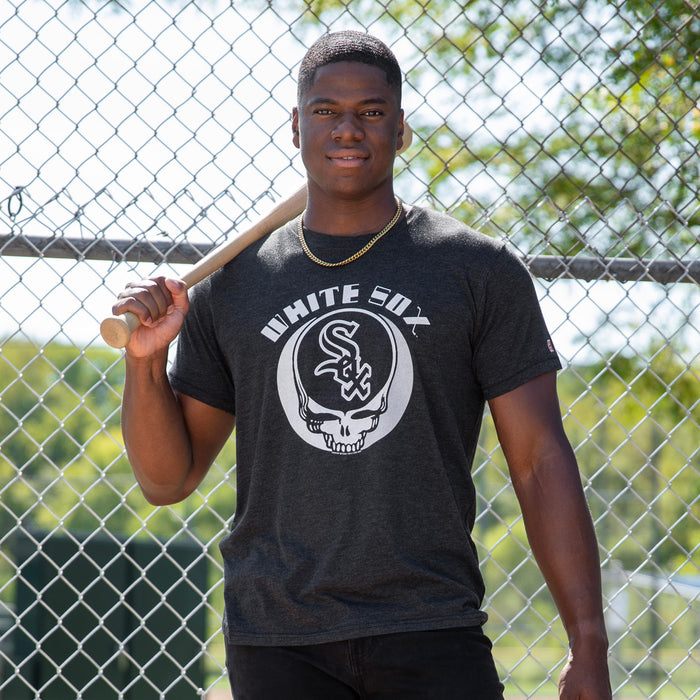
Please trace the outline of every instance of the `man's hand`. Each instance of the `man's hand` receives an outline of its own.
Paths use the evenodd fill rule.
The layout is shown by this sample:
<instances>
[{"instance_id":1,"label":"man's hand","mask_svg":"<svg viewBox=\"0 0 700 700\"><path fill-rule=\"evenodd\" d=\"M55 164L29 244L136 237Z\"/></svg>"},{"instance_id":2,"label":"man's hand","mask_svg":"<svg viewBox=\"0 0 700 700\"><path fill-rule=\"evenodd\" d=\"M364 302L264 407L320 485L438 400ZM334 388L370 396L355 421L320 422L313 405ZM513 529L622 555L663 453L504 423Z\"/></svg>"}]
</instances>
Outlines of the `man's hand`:
<instances>
[{"instance_id":1,"label":"man's hand","mask_svg":"<svg viewBox=\"0 0 700 700\"><path fill-rule=\"evenodd\" d=\"M558 688L560 700L612 700L612 695L607 662L607 646L604 635L599 639L584 648L575 648L569 652L569 656L560 676Z\"/></svg>"},{"instance_id":2,"label":"man's hand","mask_svg":"<svg viewBox=\"0 0 700 700\"><path fill-rule=\"evenodd\" d=\"M189 308L189 303L186 285L180 280L157 277L128 284L124 291L119 294L117 302L113 305L112 310L115 316L130 311L138 317L141 324L132 334L129 342L125 349L128 355L133 358L143 358L167 349L171 342L177 337Z\"/></svg>"}]
</instances>

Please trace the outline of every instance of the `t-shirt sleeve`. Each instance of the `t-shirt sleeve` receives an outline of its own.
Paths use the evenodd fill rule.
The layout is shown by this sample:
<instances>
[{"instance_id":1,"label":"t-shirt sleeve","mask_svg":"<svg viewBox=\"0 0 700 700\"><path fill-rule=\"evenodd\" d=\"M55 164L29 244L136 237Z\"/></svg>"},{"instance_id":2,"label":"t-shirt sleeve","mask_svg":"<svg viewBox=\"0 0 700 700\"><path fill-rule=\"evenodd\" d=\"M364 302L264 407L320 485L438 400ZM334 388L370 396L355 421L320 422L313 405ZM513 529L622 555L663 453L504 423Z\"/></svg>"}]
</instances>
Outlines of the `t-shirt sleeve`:
<instances>
[{"instance_id":1,"label":"t-shirt sleeve","mask_svg":"<svg viewBox=\"0 0 700 700\"><path fill-rule=\"evenodd\" d=\"M545 372L560 370L561 365L544 320L532 279L525 265L505 244L499 252L494 264L487 273L481 298L475 343L474 364L485 398L490 399L510 391Z\"/></svg>"},{"instance_id":2,"label":"t-shirt sleeve","mask_svg":"<svg viewBox=\"0 0 700 700\"><path fill-rule=\"evenodd\" d=\"M212 311L209 301L208 281L203 281L191 291L190 309L178 337L174 360L169 372L171 386L177 391L207 404L235 415L235 389L233 379L226 359L217 340Z\"/></svg>"}]
</instances>

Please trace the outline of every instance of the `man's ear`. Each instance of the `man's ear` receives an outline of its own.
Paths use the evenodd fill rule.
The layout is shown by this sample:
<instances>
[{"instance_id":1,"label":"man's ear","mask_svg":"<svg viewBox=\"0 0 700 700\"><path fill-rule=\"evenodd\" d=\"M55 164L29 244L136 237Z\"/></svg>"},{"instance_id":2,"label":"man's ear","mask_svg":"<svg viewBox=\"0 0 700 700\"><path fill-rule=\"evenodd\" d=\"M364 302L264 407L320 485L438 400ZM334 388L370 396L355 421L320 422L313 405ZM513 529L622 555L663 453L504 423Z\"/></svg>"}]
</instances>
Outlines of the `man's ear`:
<instances>
[{"instance_id":1,"label":"man's ear","mask_svg":"<svg viewBox=\"0 0 700 700\"><path fill-rule=\"evenodd\" d=\"M296 148L300 148L299 125L299 121L298 110L295 106L292 111L292 122L291 122L293 137L293 143Z\"/></svg>"},{"instance_id":2,"label":"man's ear","mask_svg":"<svg viewBox=\"0 0 700 700\"><path fill-rule=\"evenodd\" d=\"M404 130L404 111L402 108L399 113L396 150L398 151L402 148L403 144Z\"/></svg>"}]
</instances>

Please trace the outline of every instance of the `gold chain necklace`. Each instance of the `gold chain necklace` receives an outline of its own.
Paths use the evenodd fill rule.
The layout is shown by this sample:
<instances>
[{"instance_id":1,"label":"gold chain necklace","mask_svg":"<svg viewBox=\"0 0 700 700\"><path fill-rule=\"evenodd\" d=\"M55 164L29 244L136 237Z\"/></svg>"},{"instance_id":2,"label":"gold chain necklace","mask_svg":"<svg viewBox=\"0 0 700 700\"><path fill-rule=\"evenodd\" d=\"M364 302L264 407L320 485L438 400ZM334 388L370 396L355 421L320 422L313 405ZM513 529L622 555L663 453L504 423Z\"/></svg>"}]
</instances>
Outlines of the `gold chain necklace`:
<instances>
[{"instance_id":1,"label":"gold chain necklace","mask_svg":"<svg viewBox=\"0 0 700 700\"><path fill-rule=\"evenodd\" d=\"M348 258L342 261L334 263L327 262L315 256L309 248L304 236L303 229L303 212L300 216L298 222L298 235L302 248L307 256L314 262L325 267L336 267L348 264L356 260L366 253L379 239L391 230L398 221L402 213L402 205L400 200L396 197L397 209L394 215L387 225L379 232L360 250Z\"/></svg>"}]
</instances>

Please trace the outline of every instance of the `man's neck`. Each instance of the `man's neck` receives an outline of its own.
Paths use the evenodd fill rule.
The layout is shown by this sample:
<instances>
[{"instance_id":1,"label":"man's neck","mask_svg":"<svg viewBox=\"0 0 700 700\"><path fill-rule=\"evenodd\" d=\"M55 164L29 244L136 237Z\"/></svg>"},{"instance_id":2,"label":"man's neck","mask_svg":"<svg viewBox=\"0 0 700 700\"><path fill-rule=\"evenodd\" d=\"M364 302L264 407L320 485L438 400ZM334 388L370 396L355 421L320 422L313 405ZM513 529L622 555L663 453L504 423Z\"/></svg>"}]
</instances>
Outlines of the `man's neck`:
<instances>
[{"instance_id":1,"label":"man's neck","mask_svg":"<svg viewBox=\"0 0 700 700\"><path fill-rule=\"evenodd\" d=\"M306 228L330 235L351 236L375 233L383 228L396 212L397 204L392 188L388 187L364 197L352 197L330 196L321 191L316 191L310 182L308 201L303 223Z\"/></svg>"}]
</instances>

